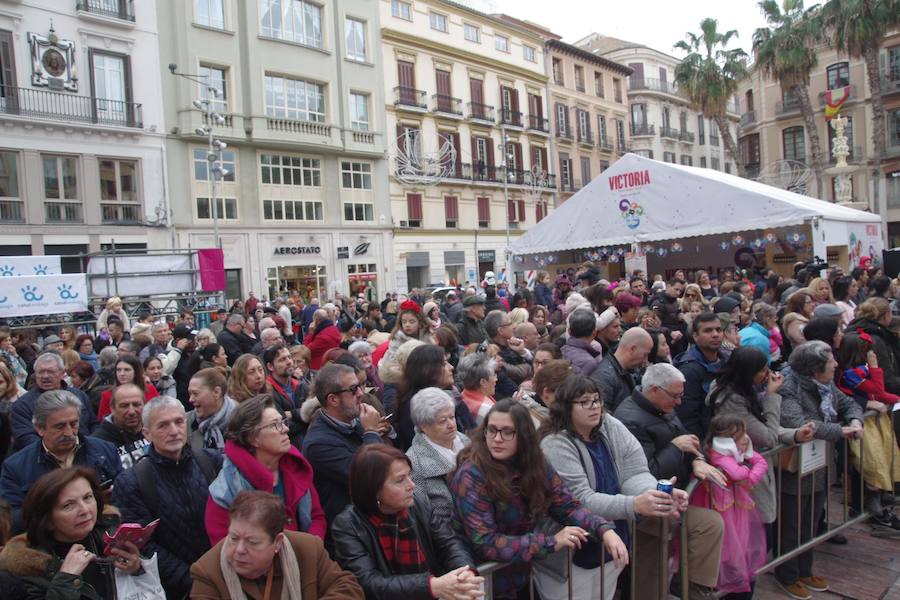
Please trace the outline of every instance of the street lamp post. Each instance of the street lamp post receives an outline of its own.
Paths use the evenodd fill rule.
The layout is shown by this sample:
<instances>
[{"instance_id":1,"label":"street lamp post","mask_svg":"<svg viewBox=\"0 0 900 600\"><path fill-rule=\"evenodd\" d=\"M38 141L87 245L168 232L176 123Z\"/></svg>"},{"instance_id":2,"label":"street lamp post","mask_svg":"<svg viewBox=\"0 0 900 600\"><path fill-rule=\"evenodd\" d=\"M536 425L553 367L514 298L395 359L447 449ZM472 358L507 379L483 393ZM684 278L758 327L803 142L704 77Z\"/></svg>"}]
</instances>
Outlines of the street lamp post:
<instances>
[{"instance_id":1,"label":"street lamp post","mask_svg":"<svg viewBox=\"0 0 900 600\"><path fill-rule=\"evenodd\" d=\"M216 196L216 180L223 180L225 176L229 174L222 164L222 152L227 148L227 144L214 137L213 126L223 126L226 122L225 118L215 110L215 99L223 96L223 91L217 88L211 84L211 75L191 74L177 72L177 64L168 64L169 71L174 75L199 84L205 88L206 94L191 102L194 107L204 112L205 124L193 130L197 135L206 137L208 145L206 157L208 164L209 196L209 203L213 222L214 244L217 249L221 247L218 224L219 216L219 208ZM222 209L224 210L225 201L223 197Z\"/></svg>"}]
</instances>

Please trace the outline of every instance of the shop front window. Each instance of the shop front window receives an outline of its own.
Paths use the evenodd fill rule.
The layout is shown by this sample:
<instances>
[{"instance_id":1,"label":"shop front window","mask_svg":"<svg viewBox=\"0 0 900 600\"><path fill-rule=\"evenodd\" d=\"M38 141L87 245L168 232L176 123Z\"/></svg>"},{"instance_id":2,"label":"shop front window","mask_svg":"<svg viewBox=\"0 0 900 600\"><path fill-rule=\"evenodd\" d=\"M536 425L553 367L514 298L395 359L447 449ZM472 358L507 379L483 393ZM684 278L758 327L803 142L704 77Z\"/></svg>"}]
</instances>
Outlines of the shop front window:
<instances>
[{"instance_id":1,"label":"shop front window","mask_svg":"<svg viewBox=\"0 0 900 600\"><path fill-rule=\"evenodd\" d=\"M301 265L297 266L288 266L270 267L267 271L269 298L273 298L282 295L290 295L293 291L297 291L304 302L309 302L310 297L318 297L323 303L328 295L326 266L318 265Z\"/></svg>"},{"instance_id":2,"label":"shop front window","mask_svg":"<svg viewBox=\"0 0 900 600\"><path fill-rule=\"evenodd\" d=\"M348 265L348 280L349 284L348 288L350 295L355 297L362 294L366 300L370 302L375 301L379 298L377 282L377 265L373 263L366 264L352 264Z\"/></svg>"}]
</instances>

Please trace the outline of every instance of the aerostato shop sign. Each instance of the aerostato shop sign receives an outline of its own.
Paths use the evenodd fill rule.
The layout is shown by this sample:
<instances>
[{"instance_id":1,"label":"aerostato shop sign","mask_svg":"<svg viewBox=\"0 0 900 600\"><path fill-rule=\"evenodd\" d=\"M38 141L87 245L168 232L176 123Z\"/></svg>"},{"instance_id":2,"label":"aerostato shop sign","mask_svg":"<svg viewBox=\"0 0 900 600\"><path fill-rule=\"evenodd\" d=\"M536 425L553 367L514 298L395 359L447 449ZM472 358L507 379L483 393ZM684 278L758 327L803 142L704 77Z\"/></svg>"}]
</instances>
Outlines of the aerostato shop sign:
<instances>
[{"instance_id":1,"label":"aerostato shop sign","mask_svg":"<svg viewBox=\"0 0 900 600\"><path fill-rule=\"evenodd\" d=\"M314 255L321 254L321 246L280 246L274 248L273 255Z\"/></svg>"}]
</instances>

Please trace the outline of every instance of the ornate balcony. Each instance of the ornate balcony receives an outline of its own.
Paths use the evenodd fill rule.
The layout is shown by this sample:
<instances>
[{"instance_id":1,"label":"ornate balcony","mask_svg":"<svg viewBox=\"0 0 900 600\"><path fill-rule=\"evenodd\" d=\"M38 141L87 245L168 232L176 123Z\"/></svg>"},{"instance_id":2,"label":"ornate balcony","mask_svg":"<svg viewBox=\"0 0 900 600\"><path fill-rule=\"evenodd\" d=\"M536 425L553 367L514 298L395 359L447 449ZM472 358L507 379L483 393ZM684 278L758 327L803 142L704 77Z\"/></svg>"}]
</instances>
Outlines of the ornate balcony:
<instances>
[{"instance_id":1,"label":"ornate balcony","mask_svg":"<svg viewBox=\"0 0 900 600\"><path fill-rule=\"evenodd\" d=\"M755 110L750 110L741 115L740 122L740 127L748 127L756 122L756 115Z\"/></svg>"},{"instance_id":2,"label":"ornate balcony","mask_svg":"<svg viewBox=\"0 0 900 600\"><path fill-rule=\"evenodd\" d=\"M426 93L425 91L403 86L398 86L393 89L395 95L394 106L398 108L409 109L419 112L423 111L427 111L427 106L425 103Z\"/></svg>"},{"instance_id":3,"label":"ornate balcony","mask_svg":"<svg viewBox=\"0 0 900 600\"><path fill-rule=\"evenodd\" d=\"M671 127L662 126L660 129L660 137L670 139L677 140L680 138L680 134L679 130Z\"/></svg>"},{"instance_id":4,"label":"ornate balcony","mask_svg":"<svg viewBox=\"0 0 900 600\"><path fill-rule=\"evenodd\" d=\"M533 115L528 115L526 130L546 134L550 134L550 124L548 119Z\"/></svg>"},{"instance_id":5,"label":"ornate balcony","mask_svg":"<svg viewBox=\"0 0 900 600\"><path fill-rule=\"evenodd\" d=\"M450 116L461 119L463 115L462 108L462 103L461 99L441 94L434 94L432 97L432 112Z\"/></svg>"},{"instance_id":6,"label":"ornate balcony","mask_svg":"<svg viewBox=\"0 0 900 600\"><path fill-rule=\"evenodd\" d=\"M495 123L494 112L494 107L492 106L481 103L470 102L468 105L468 119L477 122L493 124Z\"/></svg>"},{"instance_id":7,"label":"ornate balcony","mask_svg":"<svg viewBox=\"0 0 900 600\"><path fill-rule=\"evenodd\" d=\"M77 0L76 5L76 10L82 12L100 16L118 19L125 21L134 22L135 20L133 0Z\"/></svg>"},{"instance_id":8,"label":"ornate balcony","mask_svg":"<svg viewBox=\"0 0 900 600\"><path fill-rule=\"evenodd\" d=\"M69 93L30 88L24 88L2 85L0 89L0 113L19 116L79 123L138 128L142 128L142 105L138 103L75 95Z\"/></svg>"},{"instance_id":9,"label":"ornate balcony","mask_svg":"<svg viewBox=\"0 0 900 600\"><path fill-rule=\"evenodd\" d=\"M636 137L637 136L651 136L655 135L655 126L651 124L631 124L631 135Z\"/></svg>"},{"instance_id":10,"label":"ornate balcony","mask_svg":"<svg viewBox=\"0 0 900 600\"><path fill-rule=\"evenodd\" d=\"M505 109L501 109L500 123L508 126L517 127L522 127L522 113L518 111L514 111Z\"/></svg>"}]
</instances>

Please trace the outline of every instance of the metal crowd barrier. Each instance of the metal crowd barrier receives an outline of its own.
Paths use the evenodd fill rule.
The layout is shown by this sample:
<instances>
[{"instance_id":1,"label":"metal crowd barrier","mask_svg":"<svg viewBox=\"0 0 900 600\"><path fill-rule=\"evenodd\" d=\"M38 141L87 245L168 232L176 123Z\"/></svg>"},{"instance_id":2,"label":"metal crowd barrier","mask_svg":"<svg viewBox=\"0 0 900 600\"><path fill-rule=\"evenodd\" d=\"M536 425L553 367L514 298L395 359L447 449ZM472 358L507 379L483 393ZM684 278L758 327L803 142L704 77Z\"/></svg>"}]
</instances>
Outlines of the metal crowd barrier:
<instances>
[{"instance_id":1,"label":"metal crowd barrier","mask_svg":"<svg viewBox=\"0 0 900 600\"><path fill-rule=\"evenodd\" d=\"M869 518L863 507L864 479L862 475L865 456L865 435L860 440L859 490L854 490L858 493L860 514L850 518L850 456L849 442L845 439L837 443L843 444L844 455L843 468L843 508L841 521L831 528L830 516L832 475L835 443L827 443L825 471L826 482L825 511L826 532L816 535L817 522L811 522L810 540L801 544L800 530L798 526L797 547L789 552L782 554L781 518L777 519L776 541L771 553L772 559L757 571L758 576L811 549L852 526ZM680 524L679 536L680 540L679 562L681 599L689 598L688 539L688 514L684 513L680 520L659 519L658 539L666 542L658 544L659 552L659 598L667 598L669 594L669 554L672 529ZM777 514L781 515L783 482L780 455L784 452L798 449L800 445L780 445L761 453L776 470L776 488ZM636 554L636 524L633 519L629 524L629 568L632 574L629 599L635 600L635 581L638 576L639 558ZM478 573L484 577L485 600L493 600L493 574L510 564L492 561L478 565ZM579 600L573 596L573 553L570 549L567 554L568 600ZM801 487L804 479L815 476L818 470L797 478L797 491L798 515L802 506ZM601 557L601 588L605 590L605 573L603 568L607 554L604 546ZM685 490L690 496L702 482L693 479ZM533 569L529 577L530 599L535 600ZM816 490L813 484L809 501L814 504ZM863 419L878 414L872 410L864 414Z\"/></svg>"},{"instance_id":2,"label":"metal crowd barrier","mask_svg":"<svg viewBox=\"0 0 900 600\"><path fill-rule=\"evenodd\" d=\"M813 477L824 468L826 481L824 515L826 528L822 534L815 533L819 523L811 519L809 541L801 543L801 527L797 527L797 546L789 552L782 554L782 514L783 469L780 458L783 452L799 449L799 445L780 445L760 453L775 470L776 475L777 529L773 546L770 553L771 559L757 571L756 577L814 548L834 536L856 524L866 520L871 516L864 509L864 498L865 484L864 480L865 442L866 438L864 434L860 439L859 462L859 490L851 490L850 467L851 458L849 442L845 437L842 441L827 444L825 466L821 468L796 478L796 490L797 514L801 515L803 497L800 493L804 479ZM832 474L834 463L834 453L836 444L843 444L842 493L842 504L841 521L832 528L830 516L832 480ZM687 552L682 550L680 557L680 569L682 598L687 598L689 581L688 576ZM850 518L850 509L851 491L855 491L858 499L859 515ZM684 523L680 531L681 549L687 549L687 513L683 517ZM685 490L690 496L701 482L693 480ZM814 507L816 491L813 483L809 500L810 504ZM863 416L863 422L866 418L880 414L874 411L866 411ZM895 453L892 451L891 477L893 478Z\"/></svg>"}]
</instances>

